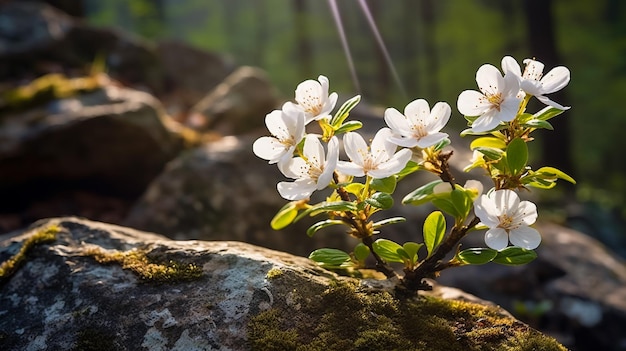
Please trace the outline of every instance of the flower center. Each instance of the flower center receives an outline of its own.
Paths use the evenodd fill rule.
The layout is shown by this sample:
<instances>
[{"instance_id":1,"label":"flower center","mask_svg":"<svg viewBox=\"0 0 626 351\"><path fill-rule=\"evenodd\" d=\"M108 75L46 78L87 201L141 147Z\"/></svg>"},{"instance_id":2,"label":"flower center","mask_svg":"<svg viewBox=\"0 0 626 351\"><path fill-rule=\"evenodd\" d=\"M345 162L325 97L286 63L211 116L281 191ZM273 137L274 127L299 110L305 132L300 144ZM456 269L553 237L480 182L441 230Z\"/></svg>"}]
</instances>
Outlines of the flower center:
<instances>
[{"instance_id":1,"label":"flower center","mask_svg":"<svg viewBox=\"0 0 626 351\"><path fill-rule=\"evenodd\" d=\"M514 216L510 216L506 214L502 214L502 215L498 217L500 223L498 227L506 230L510 230L518 228L521 224L517 223L516 219Z\"/></svg>"},{"instance_id":2,"label":"flower center","mask_svg":"<svg viewBox=\"0 0 626 351\"><path fill-rule=\"evenodd\" d=\"M307 161L308 168L307 173L311 179L317 182L321 174L323 173L324 165L320 163L316 158L315 162Z\"/></svg>"},{"instance_id":3,"label":"flower center","mask_svg":"<svg viewBox=\"0 0 626 351\"><path fill-rule=\"evenodd\" d=\"M428 133L424 125L420 124L413 124L411 128L413 133L413 137L417 139L420 139L428 135Z\"/></svg>"},{"instance_id":4,"label":"flower center","mask_svg":"<svg viewBox=\"0 0 626 351\"><path fill-rule=\"evenodd\" d=\"M322 108L322 105L320 97L312 95L306 95L302 100L297 102L303 107L304 111L313 115L317 115L321 112Z\"/></svg>"},{"instance_id":5,"label":"flower center","mask_svg":"<svg viewBox=\"0 0 626 351\"><path fill-rule=\"evenodd\" d=\"M502 94L503 93L497 93L495 94L487 95L487 99L499 112L500 110L500 106L503 101Z\"/></svg>"}]
</instances>

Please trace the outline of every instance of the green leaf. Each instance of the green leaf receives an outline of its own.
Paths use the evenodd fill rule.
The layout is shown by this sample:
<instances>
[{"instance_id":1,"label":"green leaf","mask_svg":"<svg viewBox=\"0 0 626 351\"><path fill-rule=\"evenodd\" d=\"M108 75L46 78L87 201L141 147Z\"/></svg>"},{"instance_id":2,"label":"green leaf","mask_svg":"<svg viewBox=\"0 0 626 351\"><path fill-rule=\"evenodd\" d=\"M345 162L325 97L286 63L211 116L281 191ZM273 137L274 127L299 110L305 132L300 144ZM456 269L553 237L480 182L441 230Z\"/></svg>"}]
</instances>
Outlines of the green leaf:
<instances>
[{"instance_id":1,"label":"green leaf","mask_svg":"<svg viewBox=\"0 0 626 351\"><path fill-rule=\"evenodd\" d=\"M526 166L528 159L528 148L525 141L520 138L516 138L511 141L507 147L506 151L507 161L508 168L512 175L518 175Z\"/></svg>"},{"instance_id":2,"label":"green leaf","mask_svg":"<svg viewBox=\"0 0 626 351\"><path fill-rule=\"evenodd\" d=\"M474 140L470 145L470 149L474 150L475 149L479 147L484 147L498 149L505 149L506 147L506 143L502 140L498 138L494 137L482 137Z\"/></svg>"},{"instance_id":3,"label":"green leaf","mask_svg":"<svg viewBox=\"0 0 626 351\"><path fill-rule=\"evenodd\" d=\"M393 193L396 187L396 180L395 176L389 176L389 177L378 179L372 179L370 186L374 190L386 193L391 194Z\"/></svg>"},{"instance_id":4,"label":"green leaf","mask_svg":"<svg viewBox=\"0 0 626 351\"><path fill-rule=\"evenodd\" d=\"M370 249L366 245L362 243L358 243L355 247L354 251L354 256L357 260L362 262L363 261L370 255Z\"/></svg>"},{"instance_id":5,"label":"green leaf","mask_svg":"<svg viewBox=\"0 0 626 351\"><path fill-rule=\"evenodd\" d=\"M300 213L292 222L296 222L304 217L308 215L313 216L326 212L337 211L356 211L357 209L356 205L352 202L344 201L334 201L332 202L322 202L312 206L306 210Z\"/></svg>"},{"instance_id":6,"label":"green leaf","mask_svg":"<svg viewBox=\"0 0 626 351\"><path fill-rule=\"evenodd\" d=\"M429 257L433 253L434 249L440 244L443 239L445 234L446 226L444 215L439 211L434 211L427 217L424 223L423 228L424 243L425 243Z\"/></svg>"},{"instance_id":7,"label":"green leaf","mask_svg":"<svg viewBox=\"0 0 626 351\"><path fill-rule=\"evenodd\" d=\"M392 207L394 202L392 197L390 194L382 192L376 192L369 198L365 200L365 202L374 207L382 209L388 209Z\"/></svg>"},{"instance_id":8,"label":"green leaf","mask_svg":"<svg viewBox=\"0 0 626 351\"><path fill-rule=\"evenodd\" d=\"M472 205L472 201L469 194L464 190L454 189L451 193L451 200L454 207L458 213L461 219L467 217Z\"/></svg>"},{"instance_id":9,"label":"green leaf","mask_svg":"<svg viewBox=\"0 0 626 351\"><path fill-rule=\"evenodd\" d=\"M520 247L510 246L498 252L497 256L493 260L493 262L504 265L508 265L513 266L526 264L534 260L537 256L536 251L524 249Z\"/></svg>"},{"instance_id":10,"label":"green leaf","mask_svg":"<svg viewBox=\"0 0 626 351\"><path fill-rule=\"evenodd\" d=\"M384 239L379 239L374 242L372 246L374 250L380 257L386 261L391 262L404 262L403 258L402 258L398 252L398 250L404 250L400 245L390 240Z\"/></svg>"},{"instance_id":11,"label":"green leaf","mask_svg":"<svg viewBox=\"0 0 626 351\"><path fill-rule=\"evenodd\" d=\"M358 197L360 197L363 189L364 188L364 184L358 183L351 183L347 185L344 188L347 192L353 194Z\"/></svg>"},{"instance_id":12,"label":"green leaf","mask_svg":"<svg viewBox=\"0 0 626 351\"><path fill-rule=\"evenodd\" d=\"M402 203L405 204L420 205L429 201L432 199L433 191L434 187L443 182L440 180L435 180L420 187L412 192L408 194L403 198Z\"/></svg>"},{"instance_id":13,"label":"green leaf","mask_svg":"<svg viewBox=\"0 0 626 351\"><path fill-rule=\"evenodd\" d=\"M341 250L328 248L324 248L313 251L309 256L309 259L313 260L322 266L326 268L337 268L345 265L346 263L351 261L349 254Z\"/></svg>"},{"instance_id":14,"label":"green leaf","mask_svg":"<svg viewBox=\"0 0 626 351\"><path fill-rule=\"evenodd\" d=\"M543 120L536 119L532 119L521 125L525 127L526 127L542 129L554 130L553 126L548 122Z\"/></svg>"},{"instance_id":15,"label":"green leaf","mask_svg":"<svg viewBox=\"0 0 626 351\"><path fill-rule=\"evenodd\" d=\"M340 126L335 132L335 136L341 134L360 129L363 125L362 122L358 121L348 121Z\"/></svg>"},{"instance_id":16,"label":"green leaf","mask_svg":"<svg viewBox=\"0 0 626 351\"><path fill-rule=\"evenodd\" d=\"M548 106L533 115L535 119L546 121L564 112L566 110L561 110L554 107Z\"/></svg>"},{"instance_id":17,"label":"green leaf","mask_svg":"<svg viewBox=\"0 0 626 351\"><path fill-rule=\"evenodd\" d=\"M451 143L450 139L446 138L445 138L434 146L434 151L438 151L441 150L447 146L451 144Z\"/></svg>"},{"instance_id":18,"label":"green leaf","mask_svg":"<svg viewBox=\"0 0 626 351\"><path fill-rule=\"evenodd\" d=\"M527 113L523 113L517 117L517 121L519 124L523 124L530 120L534 118L535 117L531 114Z\"/></svg>"},{"instance_id":19,"label":"green leaf","mask_svg":"<svg viewBox=\"0 0 626 351\"><path fill-rule=\"evenodd\" d=\"M324 228L335 225L345 224L343 221L339 220L333 220L329 219L327 220L321 221L314 224L309 227L306 232L309 237L311 237L318 231Z\"/></svg>"},{"instance_id":20,"label":"green leaf","mask_svg":"<svg viewBox=\"0 0 626 351\"><path fill-rule=\"evenodd\" d=\"M545 179L549 177L557 178L565 180L573 184L576 184L576 182L572 177L561 171L560 170L553 167L542 167L535 172L536 175L541 174L543 177Z\"/></svg>"},{"instance_id":21,"label":"green leaf","mask_svg":"<svg viewBox=\"0 0 626 351\"><path fill-rule=\"evenodd\" d=\"M443 211L456 218L461 218L462 214L458 212L452 201L450 197L445 198L441 197L437 198L436 197L432 199L432 204L439 209Z\"/></svg>"},{"instance_id":22,"label":"green leaf","mask_svg":"<svg viewBox=\"0 0 626 351\"><path fill-rule=\"evenodd\" d=\"M469 135L483 135L491 133L489 132L476 132L471 129L472 128L468 128L464 130L459 134L463 137Z\"/></svg>"},{"instance_id":23,"label":"green leaf","mask_svg":"<svg viewBox=\"0 0 626 351\"><path fill-rule=\"evenodd\" d=\"M345 102L339 109L335 115L331 120L330 124L336 128L343 124L344 121L348 116L351 110L359 103L361 98L359 94L350 99Z\"/></svg>"},{"instance_id":24,"label":"green leaf","mask_svg":"<svg viewBox=\"0 0 626 351\"><path fill-rule=\"evenodd\" d=\"M277 230L284 228L293 222L296 217L298 212L296 202L289 202L282 207L272 219L270 223L272 229Z\"/></svg>"},{"instance_id":25,"label":"green leaf","mask_svg":"<svg viewBox=\"0 0 626 351\"><path fill-rule=\"evenodd\" d=\"M465 264L480 265L490 262L498 255L498 251L488 248L471 248L462 251L457 254L456 258Z\"/></svg>"},{"instance_id":26,"label":"green leaf","mask_svg":"<svg viewBox=\"0 0 626 351\"><path fill-rule=\"evenodd\" d=\"M404 222L407 220L403 217L393 217L391 218L390 218L378 221L374 223L373 224L373 229L377 229L381 227L386 225Z\"/></svg>"},{"instance_id":27,"label":"green leaf","mask_svg":"<svg viewBox=\"0 0 626 351\"><path fill-rule=\"evenodd\" d=\"M401 179L405 177L405 176L415 172L421 168L421 166L417 163L413 161L409 161L402 171L401 169L401 171L397 174L399 180L400 179Z\"/></svg>"},{"instance_id":28,"label":"green leaf","mask_svg":"<svg viewBox=\"0 0 626 351\"><path fill-rule=\"evenodd\" d=\"M424 244L420 244L413 242L407 242L402 245L404 250L408 255L410 258L412 264L414 264L419 261L418 260L418 252L420 248L424 246Z\"/></svg>"},{"instance_id":29,"label":"green leaf","mask_svg":"<svg viewBox=\"0 0 626 351\"><path fill-rule=\"evenodd\" d=\"M478 147L474 150L476 150L483 154L485 158L489 160L496 161L502 158L505 152L500 149L488 147Z\"/></svg>"}]
</instances>

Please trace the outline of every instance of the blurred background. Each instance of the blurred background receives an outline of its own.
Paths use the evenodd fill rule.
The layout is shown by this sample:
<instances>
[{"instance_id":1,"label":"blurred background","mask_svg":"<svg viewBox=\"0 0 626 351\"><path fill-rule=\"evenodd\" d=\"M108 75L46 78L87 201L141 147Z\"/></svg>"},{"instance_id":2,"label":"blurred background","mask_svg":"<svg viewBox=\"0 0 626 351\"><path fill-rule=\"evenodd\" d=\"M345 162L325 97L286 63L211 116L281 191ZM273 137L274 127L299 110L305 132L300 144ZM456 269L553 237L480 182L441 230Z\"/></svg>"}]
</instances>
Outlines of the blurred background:
<instances>
[{"instance_id":1,"label":"blurred background","mask_svg":"<svg viewBox=\"0 0 626 351\"><path fill-rule=\"evenodd\" d=\"M498 303L531 325L555 336L573 350L626 350L626 205L626 164L623 152L626 148L626 115L622 102L626 89L626 2L617 0L191 0L0 0L0 199L0 233L15 230L47 216L76 215L156 232L178 239L241 240L302 255L322 246L350 249L343 236L321 234L310 240L303 233L309 223L272 233L267 222L284 203L273 188L282 175L251 153L251 141L267 133L262 122L265 114L292 98L297 83L324 74L343 100L361 93L363 100L352 117L381 126L382 111L389 106L400 110L415 98L449 102L454 111L446 130L457 144L469 143L456 136L467 125L455 107L459 92L476 88L475 71L486 62L498 67L503 56L510 55L517 59L535 58L546 65L544 73L561 64L571 71L571 84L550 98L572 108L551 121L556 130L536 132L531 146L533 169L547 164L563 170L579 181L575 187L561 181L555 190L532 192L545 226L538 260L524 268L489 265L474 273L469 267L442 275L442 281ZM416 227L398 226L385 231L387 237L406 240ZM467 164L470 155L457 151L457 170ZM415 220L422 220L427 210L418 210ZM528 107L532 113L543 107L538 104ZM405 194L416 187L398 190Z\"/></svg>"}]
</instances>

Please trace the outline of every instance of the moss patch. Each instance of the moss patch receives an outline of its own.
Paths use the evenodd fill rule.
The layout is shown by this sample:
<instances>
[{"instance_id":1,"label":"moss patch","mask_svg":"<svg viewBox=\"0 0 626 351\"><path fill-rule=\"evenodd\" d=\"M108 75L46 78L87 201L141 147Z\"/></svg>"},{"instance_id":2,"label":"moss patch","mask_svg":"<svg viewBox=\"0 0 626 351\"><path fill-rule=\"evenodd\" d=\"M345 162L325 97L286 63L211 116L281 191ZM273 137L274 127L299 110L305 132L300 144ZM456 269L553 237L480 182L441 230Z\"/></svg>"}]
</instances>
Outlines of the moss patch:
<instances>
[{"instance_id":1,"label":"moss patch","mask_svg":"<svg viewBox=\"0 0 626 351\"><path fill-rule=\"evenodd\" d=\"M472 303L429 297L422 297L406 300L398 300L386 292L361 292L354 283L337 283L329 287L322 295L320 300L305 307L299 312L313 318L298 318L292 310L274 308L263 312L251 319L248 326L248 339L252 350L295 350L299 351L336 350L357 351L366 350L483 351L493 350L504 351L565 351L566 349L555 340L540 333L523 324L501 314L496 309Z\"/></svg>"},{"instance_id":2,"label":"moss patch","mask_svg":"<svg viewBox=\"0 0 626 351\"><path fill-rule=\"evenodd\" d=\"M104 264L109 264L113 263L121 265L123 269L129 269L141 279L145 281L165 283L163 282L176 282L194 280L202 277L202 268L192 264L186 264L170 260L166 262L155 262L148 257L145 251L134 249L127 251L107 250L98 247L85 249L84 255L92 257L98 262Z\"/></svg>"},{"instance_id":3,"label":"moss patch","mask_svg":"<svg viewBox=\"0 0 626 351\"><path fill-rule=\"evenodd\" d=\"M266 274L266 279L270 280L276 278L277 278L283 275L283 271L277 268L271 268Z\"/></svg>"},{"instance_id":4,"label":"moss patch","mask_svg":"<svg viewBox=\"0 0 626 351\"><path fill-rule=\"evenodd\" d=\"M19 252L0 264L0 283L3 282L16 272L25 259L29 251L38 245L55 241L57 235L60 231L59 227L55 225L51 225L36 232L23 242Z\"/></svg>"}]
</instances>

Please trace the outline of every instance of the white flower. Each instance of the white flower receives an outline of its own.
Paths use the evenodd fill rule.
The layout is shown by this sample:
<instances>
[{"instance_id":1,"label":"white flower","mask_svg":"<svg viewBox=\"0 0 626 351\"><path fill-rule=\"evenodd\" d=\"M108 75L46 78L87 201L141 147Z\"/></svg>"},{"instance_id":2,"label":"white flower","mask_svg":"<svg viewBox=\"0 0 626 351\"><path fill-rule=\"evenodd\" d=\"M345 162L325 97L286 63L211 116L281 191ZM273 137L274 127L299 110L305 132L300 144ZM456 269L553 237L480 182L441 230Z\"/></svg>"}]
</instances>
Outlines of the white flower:
<instances>
[{"instance_id":1,"label":"white flower","mask_svg":"<svg viewBox=\"0 0 626 351\"><path fill-rule=\"evenodd\" d=\"M317 137L313 135L307 135L305 139L303 150L303 157L297 157L290 160L286 165L283 172L285 175L296 180L292 182L279 182L277 186L278 191L282 197L288 200L299 200L307 198L316 190L321 190L328 186L332 179L333 173L337 165L339 150L337 137L332 137L328 144L328 155L325 157L323 146Z\"/></svg>"},{"instance_id":2,"label":"white flower","mask_svg":"<svg viewBox=\"0 0 626 351\"><path fill-rule=\"evenodd\" d=\"M522 75L520 65L511 56L505 56L502 61L502 67L505 73L510 72L517 76L520 81L520 86L521 90L528 94L532 95L545 104L562 110L566 110L570 108L561 105L544 96L544 95L556 92L565 87L570 82L570 70L563 66L556 67L551 70L543 77L544 64L533 59L526 59L523 61L526 66Z\"/></svg>"},{"instance_id":3,"label":"white flower","mask_svg":"<svg viewBox=\"0 0 626 351\"><path fill-rule=\"evenodd\" d=\"M263 159L268 160L270 164L279 163L279 168L291 158L298 143L303 139L305 130L304 114L302 111L283 109L285 110L275 110L266 115L265 122L268 129L272 135L259 138L253 143L253 152L259 157Z\"/></svg>"},{"instance_id":4,"label":"white flower","mask_svg":"<svg viewBox=\"0 0 626 351\"><path fill-rule=\"evenodd\" d=\"M447 103L443 102L436 103L431 111L427 101L423 99L418 99L410 103L405 107L403 116L397 109L389 108L385 111L384 118L387 124L391 129L393 134L389 139L391 142L399 146L411 148L416 146L422 148L426 148L435 145L449 136L447 134L440 131L448 121L451 113L451 108Z\"/></svg>"},{"instance_id":5,"label":"white flower","mask_svg":"<svg viewBox=\"0 0 626 351\"><path fill-rule=\"evenodd\" d=\"M459 111L466 116L479 116L472 124L471 129L476 132L483 132L491 130L495 128L502 122L508 122L512 120L516 117L520 104L521 100L517 95L519 91L519 82L514 74L508 73L503 77L497 68L489 64L485 64L479 68L476 74L476 79L480 92L472 90L466 90L461 93L458 98L457 105Z\"/></svg>"},{"instance_id":6,"label":"white flower","mask_svg":"<svg viewBox=\"0 0 626 351\"><path fill-rule=\"evenodd\" d=\"M327 77L320 75L318 81L312 80L307 80L299 84L295 91L295 99L298 105L291 103L286 104L288 109L297 108L305 112L305 124L329 116L336 104L338 96L338 94L334 92L329 95L328 93L329 87L329 81Z\"/></svg>"},{"instance_id":7,"label":"white flower","mask_svg":"<svg viewBox=\"0 0 626 351\"><path fill-rule=\"evenodd\" d=\"M366 175L375 178L384 178L400 172L411 158L412 154L411 150L405 149L395 152L397 146L388 141L392 131L388 128L383 128L376 133L369 149L362 136L357 133L351 132L346 133L343 139L345 151L352 162L339 161L337 168L344 174L350 175L358 177Z\"/></svg>"},{"instance_id":8,"label":"white flower","mask_svg":"<svg viewBox=\"0 0 626 351\"><path fill-rule=\"evenodd\" d=\"M541 241L541 237L538 231L528 226L535 222L537 218L537 212L536 205L528 201L520 201L519 197L514 191L506 189L502 189L490 192L486 195L481 195L475 202L475 212L483 224L489 227L485 235L485 243L491 248L497 250L501 250L507 247L509 239L513 245L527 249L534 249L538 247Z\"/></svg>"}]
</instances>

